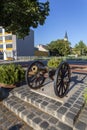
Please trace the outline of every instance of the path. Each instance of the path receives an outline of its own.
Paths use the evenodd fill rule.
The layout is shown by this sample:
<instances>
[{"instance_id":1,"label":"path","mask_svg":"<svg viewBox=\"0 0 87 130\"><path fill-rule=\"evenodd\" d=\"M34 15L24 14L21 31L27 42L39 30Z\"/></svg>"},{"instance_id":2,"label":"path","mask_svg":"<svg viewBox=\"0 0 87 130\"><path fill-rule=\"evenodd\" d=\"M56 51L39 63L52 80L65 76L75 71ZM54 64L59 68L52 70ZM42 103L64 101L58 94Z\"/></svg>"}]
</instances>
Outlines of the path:
<instances>
[{"instance_id":1,"label":"path","mask_svg":"<svg viewBox=\"0 0 87 130\"><path fill-rule=\"evenodd\" d=\"M7 92L7 97L5 97L0 105L0 114L1 114L0 118L2 122L1 121L0 127L4 129L0 129L2 130L16 130L16 126L20 128L17 130L32 130L32 128L36 130L79 130L87 130L87 105L85 106L84 107L83 91L87 84L87 75L85 74L77 74L73 73L72 76L71 86L69 91L74 91L75 88L77 88L75 92L70 95L69 96L68 98L64 97L67 99L62 102L58 100L60 99L56 100L54 99L45 95L40 94L42 93L37 93L34 91L30 90L28 86L26 85L16 88L12 90L6 90ZM13 127L15 127L15 129L10 129ZM13 119L13 121L10 120ZM3 106L4 103L4 108Z\"/></svg>"}]
</instances>

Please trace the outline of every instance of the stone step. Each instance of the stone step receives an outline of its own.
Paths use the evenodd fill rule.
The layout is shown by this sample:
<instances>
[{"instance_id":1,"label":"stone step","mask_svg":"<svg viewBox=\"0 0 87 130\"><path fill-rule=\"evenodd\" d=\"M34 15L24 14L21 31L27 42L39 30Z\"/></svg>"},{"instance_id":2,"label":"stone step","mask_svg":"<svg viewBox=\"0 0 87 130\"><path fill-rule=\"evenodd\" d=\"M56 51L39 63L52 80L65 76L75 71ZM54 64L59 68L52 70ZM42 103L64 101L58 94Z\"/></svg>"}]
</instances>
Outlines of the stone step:
<instances>
[{"instance_id":1,"label":"stone step","mask_svg":"<svg viewBox=\"0 0 87 130\"><path fill-rule=\"evenodd\" d=\"M84 91L84 86L83 86L78 90L64 103L62 103L58 101L47 97L39 94L40 93L36 93L31 90L30 90L28 86L21 86L21 87L14 89L15 90L11 93L13 94L17 97L26 102L31 104L39 109L44 112L49 113L47 114L51 115L56 118L60 121L63 122L68 125L72 127L73 127L84 105L84 101L82 95L83 89Z\"/></svg>"},{"instance_id":2,"label":"stone step","mask_svg":"<svg viewBox=\"0 0 87 130\"><path fill-rule=\"evenodd\" d=\"M38 109L30 104L23 101L17 97L13 96L15 95L10 95L10 96L3 100L3 104L10 110L16 114L18 116L25 122L34 129L37 130L62 130L66 129L67 130L73 130L73 128L63 123L56 118L51 115L48 114Z\"/></svg>"},{"instance_id":3,"label":"stone step","mask_svg":"<svg viewBox=\"0 0 87 130\"><path fill-rule=\"evenodd\" d=\"M33 130L33 129L19 118L18 119L18 115L17 117L13 112L9 111L9 109L7 109L0 101L0 130L20 130L18 129L25 130Z\"/></svg>"},{"instance_id":4,"label":"stone step","mask_svg":"<svg viewBox=\"0 0 87 130\"><path fill-rule=\"evenodd\" d=\"M73 130L87 130L87 103L86 103L83 110L81 112L81 114L80 114L78 119L74 127L73 126Z\"/></svg>"}]
</instances>

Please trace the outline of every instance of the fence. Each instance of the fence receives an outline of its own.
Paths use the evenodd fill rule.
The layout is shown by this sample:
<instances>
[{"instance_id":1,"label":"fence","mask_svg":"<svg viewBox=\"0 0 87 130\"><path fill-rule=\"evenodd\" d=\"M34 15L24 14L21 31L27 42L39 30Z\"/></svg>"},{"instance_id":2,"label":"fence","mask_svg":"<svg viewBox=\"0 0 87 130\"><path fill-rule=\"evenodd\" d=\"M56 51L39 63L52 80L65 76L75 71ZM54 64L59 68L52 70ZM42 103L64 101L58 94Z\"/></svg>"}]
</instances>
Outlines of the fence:
<instances>
[{"instance_id":1,"label":"fence","mask_svg":"<svg viewBox=\"0 0 87 130\"><path fill-rule=\"evenodd\" d=\"M48 60L53 57L55 57L57 56L51 56L47 57L41 56L26 56L28 57L24 56L26 57L22 56L20 57L18 57L17 60L27 61L32 60ZM73 60L87 60L87 56L78 56L78 57L75 55L67 55L69 56L65 56L57 57L58 58L62 58L64 60L70 60L68 59Z\"/></svg>"},{"instance_id":2,"label":"fence","mask_svg":"<svg viewBox=\"0 0 87 130\"><path fill-rule=\"evenodd\" d=\"M17 57L17 60L13 60L14 62L17 61L26 61L39 60L49 60L51 58L55 57L57 56L55 56L44 57L46 56L19 56L21 57ZM67 55L69 56L65 56L61 57L63 56L59 57L58 56L57 57L58 58L62 58L64 60L87 60L87 56L81 56L77 57L74 55Z\"/></svg>"}]
</instances>

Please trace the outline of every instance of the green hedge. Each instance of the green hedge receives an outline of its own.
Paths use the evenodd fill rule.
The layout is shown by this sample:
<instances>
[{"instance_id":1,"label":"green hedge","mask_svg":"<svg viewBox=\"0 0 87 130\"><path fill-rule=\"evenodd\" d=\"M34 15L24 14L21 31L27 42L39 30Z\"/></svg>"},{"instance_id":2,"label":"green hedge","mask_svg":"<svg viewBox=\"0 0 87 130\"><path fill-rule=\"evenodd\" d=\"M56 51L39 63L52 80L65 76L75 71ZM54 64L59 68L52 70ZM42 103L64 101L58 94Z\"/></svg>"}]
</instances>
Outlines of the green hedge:
<instances>
[{"instance_id":1,"label":"green hedge","mask_svg":"<svg viewBox=\"0 0 87 130\"><path fill-rule=\"evenodd\" d=\"M21 65L9 64L7 65L1 65L0 68L0 83L9 84L15 84L23 80L24 80L25 76L25 72Z\"/></svg>"}]
</instances>

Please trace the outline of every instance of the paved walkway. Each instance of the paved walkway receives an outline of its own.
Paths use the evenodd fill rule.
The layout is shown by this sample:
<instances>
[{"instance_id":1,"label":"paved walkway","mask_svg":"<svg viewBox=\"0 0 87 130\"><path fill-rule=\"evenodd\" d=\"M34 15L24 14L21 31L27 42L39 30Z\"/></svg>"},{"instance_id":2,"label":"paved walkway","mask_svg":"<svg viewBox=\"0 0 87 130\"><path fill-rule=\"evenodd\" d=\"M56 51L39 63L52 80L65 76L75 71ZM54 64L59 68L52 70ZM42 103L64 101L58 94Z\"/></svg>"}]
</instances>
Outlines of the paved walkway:
<instances>
[{"instance_id":1,"label":"paved walkway","mask_svg":"<svg viewBox=\"0 0 87 130\"><path fill-rule=\"evenodd\" d=\"M75 130L87 130L87 104L86 104L81 113L79 117L75 126Z\"/></svg>"},{"instance_id":2,"label":"paved walkway","mask_svg":"<svg viewBox=\"0 0 87 130\"><path fill-rule=\"evenodd\" d=\"M1 101L0 104L0 130L34 130L30 127L24 122L19 118L12 112L7 109L2 103Z\"/></svg>"},{"instance_id":3,"label":"paved walkway","mask_svg":"<svg viewBox=\"0 0 87 130\"><path fill-rule=\"evenodd\" d=\"M73 76L72 74L71 92L74 87L77 87L77 89L74 94L70 95L66 102L62 102L62 103L58 101L45 96L35 92L29 89L30 88L26 85L16 88L10 91L11 90L5 90L9 93L7 93L7 97L0 103L0 130L32 130L31 126L32 128L36 130L79 130L87 130L87 103L84 107L83 93L85 86L86 88L87 82L87 75L82 74L80 75L74 74ZM10 96L8 96L9 94L10 92ZM21 121L24 120L25 122Z\"/></svg>"},{"instance_id":4,"label":"paved walkway","mask_svg":"<svg viewBox=\"0 0 87 130\"><path fill-rule=\"evenodd\" d=\"M1 101L0 103L0 130L34 130L30 127L28 126L30 125L28 125L19 118L12 112L7 109L2 103ZM82 111L82 112L79 117L78 121L77 121L75 130L87 130L87 104L86 104L83 110Z\"/></svg>"}]
</instances>

